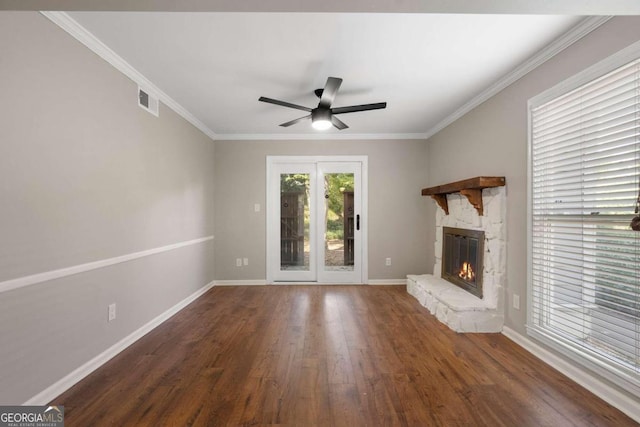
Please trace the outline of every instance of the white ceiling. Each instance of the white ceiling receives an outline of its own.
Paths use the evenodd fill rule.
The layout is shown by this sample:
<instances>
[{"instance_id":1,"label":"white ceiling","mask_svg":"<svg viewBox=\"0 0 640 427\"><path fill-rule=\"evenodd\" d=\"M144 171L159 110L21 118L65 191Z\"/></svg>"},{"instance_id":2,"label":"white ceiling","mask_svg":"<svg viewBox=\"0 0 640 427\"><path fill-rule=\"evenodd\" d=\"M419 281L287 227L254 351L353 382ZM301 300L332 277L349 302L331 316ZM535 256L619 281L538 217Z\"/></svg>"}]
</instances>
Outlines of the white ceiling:
<instances>
[{"instance_id":1,"label":"white ceiling","mask_svg":"<svg viewBox=\"0 0 640 427\"><path fill-rule=\"evenodd\" d=\"M554 0L550 1L514 0L325 0L321 1L311 0L182 0L90 0L0 0L0 10L99 11L171 11L212 12L329 12L354 13L368 12L377 13L475 13L498 14L549 14L572 15L637 15L640 11L640 3L636 0Z\"/></svg>"},{"instance_id":2,"label":"white ceiling","mask_svg":"<svg viewBox=\"0 0 640 427\"><path fill-rule=\"evenodd\" d=\"M640 15L640 2L633 0L561 0L538 2L527 0L279 0L155 0L151 1L103 0L0 0L0 9L78 11L53 19L129 76L159 89L161 99L214 139L250 139L427 137L549 57L538 52L551 44L555 53L603 21L580 18L589 15ZM345 79L333 106L387 101L388 109L340 115L351 129L314 132L307 121L284 129L277 124L302 116L299 111L257 102L260 95L313 107L317 102L311 91L322 86L329 75ZM87 29L128 63L122 61L83 32ZM580 28L569 37L560 37L572 28Z\"/></svg>"},{"instance_id":3,"label":"white ceiling","mask_svg":"<svg viewBox=\"0 0 640 427\"><path fill-rule=\"evenodd\" d=\"M323 136L354 137L372 135L396 137L420 137L479 93L578 23L581 17L549 15L514 15L339 13L262 13L178 12L70 12L69 15L210 129L218 139L319 137L308 121L284 129L278 124L306 115L301 111L258 102L260 95L311 107L318 105L312 90L322 87L330 75L344 79L333 107L387 101L387 109L340 115L340 119L349 125L349 129L324 131Z\"/></svg>"},{"instance_id":4,"label":"white ceiling","mask_svg":"<svg viewBox=\"0 0 640 427\"><path fill-rule=\"evenodd\" d=\"M574 34L587 32L603 21L593 20L579 22L582 15L639 15L639 0L564 0L544 1L518 0L193 0L91 0L0 0L0 10L94 11L48 16L134 80L150 83L161 91L161 99L214 139L269 138L334 138L427 137L549 57L535 53L577 24L580 29L552 44L554 54L575 40ZM286 129L277 124L302 116L299 111L257 102L259 95L311 106L317 104L311 90L322 86L328 76L345 79L334 106L387 101L388 109L341 115L351 129L318 133L305 122ZM130 64L124 63L72 21L70 15Z\"/></svg>"}]
</instances>

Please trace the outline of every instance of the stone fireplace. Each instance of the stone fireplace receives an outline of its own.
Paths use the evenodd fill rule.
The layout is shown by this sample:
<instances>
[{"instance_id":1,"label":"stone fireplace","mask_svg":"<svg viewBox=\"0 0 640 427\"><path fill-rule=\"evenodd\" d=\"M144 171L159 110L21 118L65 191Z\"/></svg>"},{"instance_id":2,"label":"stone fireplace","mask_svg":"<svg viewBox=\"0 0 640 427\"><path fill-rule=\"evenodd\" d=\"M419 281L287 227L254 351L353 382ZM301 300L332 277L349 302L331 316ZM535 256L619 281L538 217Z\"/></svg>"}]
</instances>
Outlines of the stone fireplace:
<instances>
[{"instance_id":1,"label":"stone fireplace","mask_svg":"<svg viewBox=\"0 0 640 427\"><path fill-rule=\"evenodd\" d=\"M412 275L407 276L407 291L441 321L457 332L501 332L504 321L504 299L503 292L506 275L506 198L505 181L503 177L480 177L424 189L421 194L431 196L439 205L436 215L435 263L432 274Z\"/></svg>"}]
</instances>

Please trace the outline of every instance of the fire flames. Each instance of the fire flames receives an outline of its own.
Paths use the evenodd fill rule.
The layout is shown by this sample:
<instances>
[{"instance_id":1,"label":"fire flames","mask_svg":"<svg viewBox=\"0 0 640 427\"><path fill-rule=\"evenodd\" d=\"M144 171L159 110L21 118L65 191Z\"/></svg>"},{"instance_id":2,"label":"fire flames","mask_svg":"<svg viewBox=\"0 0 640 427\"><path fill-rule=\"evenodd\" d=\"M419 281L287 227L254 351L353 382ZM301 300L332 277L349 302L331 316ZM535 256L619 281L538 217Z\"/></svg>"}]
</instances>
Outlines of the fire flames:
<instances>
[{"instance_id":1,"label":"fire flames","mask_svg":"<svg viewBox=\"0 0 640 427\"><path fill-rule=\"evenodd\" d=\"M460 271L458 275L461 278L466 281L473 281L475 277L475 273L472 268L471 264L467 262L464 262Z\"/></svg>"}]
</instances>

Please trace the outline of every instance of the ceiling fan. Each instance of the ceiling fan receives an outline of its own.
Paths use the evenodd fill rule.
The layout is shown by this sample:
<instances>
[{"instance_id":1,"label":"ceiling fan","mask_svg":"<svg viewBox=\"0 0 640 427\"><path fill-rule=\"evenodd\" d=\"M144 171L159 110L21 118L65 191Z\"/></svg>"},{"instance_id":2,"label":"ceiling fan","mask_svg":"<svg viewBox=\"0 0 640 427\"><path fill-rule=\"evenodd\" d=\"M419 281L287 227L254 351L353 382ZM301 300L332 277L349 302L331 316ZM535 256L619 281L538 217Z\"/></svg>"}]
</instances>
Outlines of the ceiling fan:
<instances>
[{"instance_id":1,"label":"ceiling fan","mask_svg":"<svg viewBox=\"0 0 640 427\"><path fill-rule=\"evenodd\" d=\"M260 97L259 101L310 112L310 114L279 125L283 127L288 127L306 119L311 119L313 127L318 130L325 130L333 126L340 131L349 127L334 115L348 113L386 108L386 102L359 105L343 107L331 108L333 101L342 82L342 78L329 77L323 89L317 89L313 92L320 100L316 108L310 108L266 97Z\"/></svg>"}]
</instances>

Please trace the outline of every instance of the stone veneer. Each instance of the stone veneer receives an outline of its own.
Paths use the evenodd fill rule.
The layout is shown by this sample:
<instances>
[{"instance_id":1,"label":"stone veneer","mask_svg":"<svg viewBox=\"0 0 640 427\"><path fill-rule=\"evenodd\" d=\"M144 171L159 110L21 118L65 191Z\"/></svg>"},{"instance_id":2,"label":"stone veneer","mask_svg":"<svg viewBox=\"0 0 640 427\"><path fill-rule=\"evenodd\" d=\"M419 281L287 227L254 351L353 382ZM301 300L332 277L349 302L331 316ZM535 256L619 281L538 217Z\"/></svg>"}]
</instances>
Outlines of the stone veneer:
<instances>
[{"instance_id":1,"label":"stone veneer","mask_svg":"<svg viewBox=\"0 0 640 427\"><path fill-rule=\"evenodd\" d=\"M448 195L449 216L439 207L436 213L436 230L434 274L414 275L407 275L407 291L441 321L457 332L501 332L504 321L504 299L503 292L506 273L506 187L501 187L483 189L484 216L480 216L466 198L458 193ZM482 299L441 278L443 226L485 231L483 281L483 295Z\"/></svg>"}]
</instances>

